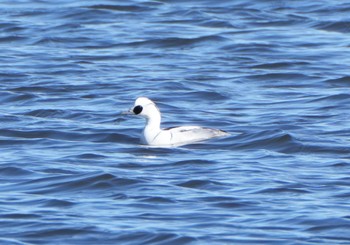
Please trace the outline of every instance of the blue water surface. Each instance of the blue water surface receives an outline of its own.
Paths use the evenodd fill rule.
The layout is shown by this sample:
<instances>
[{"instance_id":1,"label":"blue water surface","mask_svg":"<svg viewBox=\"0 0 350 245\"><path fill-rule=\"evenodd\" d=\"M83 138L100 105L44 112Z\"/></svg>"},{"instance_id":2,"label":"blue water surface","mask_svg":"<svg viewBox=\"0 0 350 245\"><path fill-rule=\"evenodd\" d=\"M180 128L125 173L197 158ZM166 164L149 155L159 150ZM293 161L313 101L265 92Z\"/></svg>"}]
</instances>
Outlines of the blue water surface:
<instances>
[{"instance_id":1,"label":"blue water surface","mask_svg":"<svg viewBox=\"0 0 350 245\"><path fill-rule=\"evenodd\" d=\"M349 125L350 97L350 5L348 1L262 1L166 0L92 1L6 0L0 2L0 116L1 120L0 135L0 244L236 244L350 244L350 129ZM138 96L148 96L157 103L163 115L163 126L198 125L226 130L230 136L201 143L171 148L151 148L138 143L145 122L140 118L120 114L131 107Z\"/></svg>"}]
</instances>

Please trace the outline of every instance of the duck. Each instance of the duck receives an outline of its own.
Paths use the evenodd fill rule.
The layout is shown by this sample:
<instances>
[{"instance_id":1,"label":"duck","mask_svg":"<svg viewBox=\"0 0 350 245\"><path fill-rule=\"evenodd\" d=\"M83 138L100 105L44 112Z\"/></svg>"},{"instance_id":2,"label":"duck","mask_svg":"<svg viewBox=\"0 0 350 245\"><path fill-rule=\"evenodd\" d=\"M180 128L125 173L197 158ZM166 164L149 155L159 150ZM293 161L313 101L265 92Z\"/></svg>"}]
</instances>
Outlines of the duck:
<instances>
[{"instance_id":1,"label":"duck","mask_svg":"<svg viewBox=\"0 0 350 245\"><path fill-rule=\"evenodd\" d=\"M146 119L146 124L143 130L141 137L141 144L152 146L168 147L171 146L180 146L204 141L210 139L229 135L230 134L223 130L197 126L185 126L173 127L165 129L161 129L161 113L159 109L155 103L150 99L146 97L138 97L135 101L134 105L129 111L129 113L135 115L140 116Z\"/></svg>"}]
</instances>

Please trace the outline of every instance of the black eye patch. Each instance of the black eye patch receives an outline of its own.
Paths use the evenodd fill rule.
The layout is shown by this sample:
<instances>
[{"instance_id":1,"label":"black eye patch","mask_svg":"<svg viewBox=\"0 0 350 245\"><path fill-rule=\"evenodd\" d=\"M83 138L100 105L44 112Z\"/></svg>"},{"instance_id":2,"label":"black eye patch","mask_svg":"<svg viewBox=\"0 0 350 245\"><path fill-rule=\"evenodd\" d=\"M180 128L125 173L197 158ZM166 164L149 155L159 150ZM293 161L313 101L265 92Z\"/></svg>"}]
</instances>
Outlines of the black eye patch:
<instances>
[{"instance_id":1,"label":"black eye patch","mask_svg":"<svg viewBox=\"0 0 350 245\"><path fill-rule=\"evenodd\" d=\"M143 108L142 106L138 105L139 106L135 106L133 110L134 114L138 115L138 114L142 112Z\"/></svg>"}]
</instances>

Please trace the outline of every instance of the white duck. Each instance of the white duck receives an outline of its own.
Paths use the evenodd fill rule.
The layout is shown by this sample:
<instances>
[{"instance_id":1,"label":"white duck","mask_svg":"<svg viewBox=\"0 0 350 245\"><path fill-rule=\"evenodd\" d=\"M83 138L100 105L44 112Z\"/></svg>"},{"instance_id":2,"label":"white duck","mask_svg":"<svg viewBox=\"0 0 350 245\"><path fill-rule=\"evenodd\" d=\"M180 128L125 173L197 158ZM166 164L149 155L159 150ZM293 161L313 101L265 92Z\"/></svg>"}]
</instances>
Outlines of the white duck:
<instances>
[{"instance_id":1,"label":"white duck","mask_svg":"<svg viewBox=\"0 0 350 245\"><path fill-rule=\"evenodd\" d=\"M141 139L141 143L153 146L178 146L188 144L205 140L216 137L220 137L228 135L228 133L224 131L216 129L206 128L198 126L187 126L175 127L167 129L161 129L160 125L161 123L161 115L160 111L154 102L149 99L145 97L140 97L136 99L134 106L130 111L132 113L146 118L146 125L143 131Z\"/></svg>"}]
</instances>

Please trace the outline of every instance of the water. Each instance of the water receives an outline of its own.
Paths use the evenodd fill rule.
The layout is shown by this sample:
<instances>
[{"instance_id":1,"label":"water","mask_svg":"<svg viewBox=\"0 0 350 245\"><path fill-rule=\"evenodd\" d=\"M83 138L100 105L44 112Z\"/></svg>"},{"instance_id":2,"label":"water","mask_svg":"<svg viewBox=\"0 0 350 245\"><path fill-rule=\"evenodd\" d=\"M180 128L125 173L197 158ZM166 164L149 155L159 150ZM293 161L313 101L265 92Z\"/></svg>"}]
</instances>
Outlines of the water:
<instances>
[{"instance_id":1,"label":"water","mask_svg":"<svg viewBox=\"0 0 350 245\"><path fill-rule=\"evenodd\" d=\"M213 1L76 1L1 1L0 44L0 114L1 118L0 137L1 148L0 171L0 244L350 244L350 176L350 134L349 123L350 99L349 86L350 4L346 1ZM232 133L229 137L176 148L149 148L139 144L139 137L144 123L143 119L123 117L119 113L131 107L137 96L148 96L157 102L163 114L164 127L179 125L200 125L222 129Z\"/></svg>"}]
</instances>

